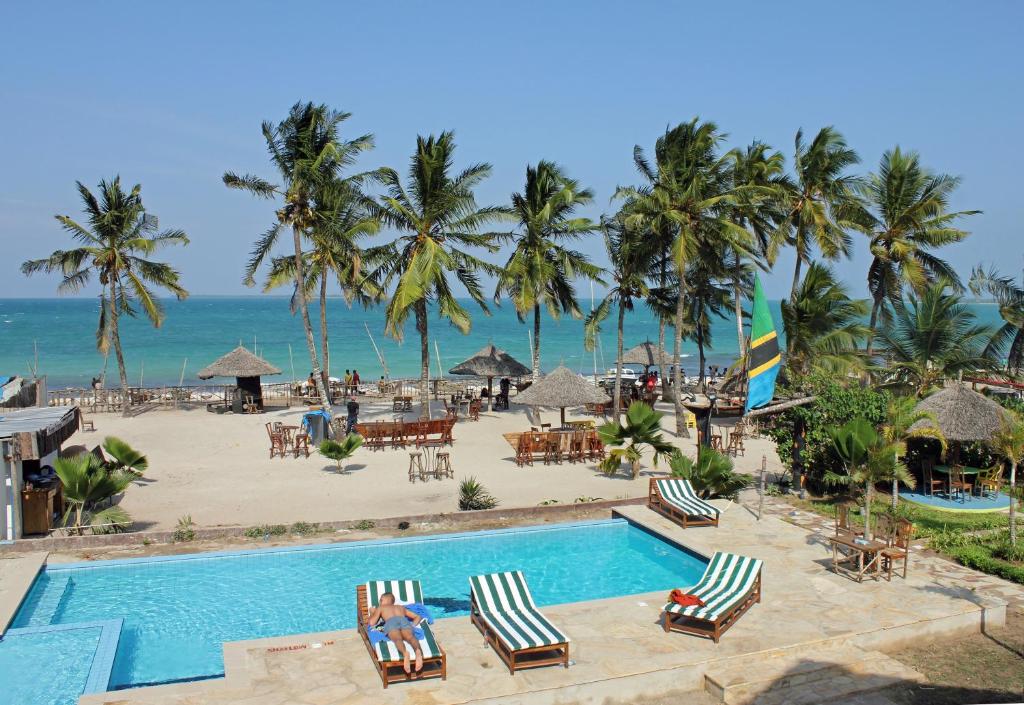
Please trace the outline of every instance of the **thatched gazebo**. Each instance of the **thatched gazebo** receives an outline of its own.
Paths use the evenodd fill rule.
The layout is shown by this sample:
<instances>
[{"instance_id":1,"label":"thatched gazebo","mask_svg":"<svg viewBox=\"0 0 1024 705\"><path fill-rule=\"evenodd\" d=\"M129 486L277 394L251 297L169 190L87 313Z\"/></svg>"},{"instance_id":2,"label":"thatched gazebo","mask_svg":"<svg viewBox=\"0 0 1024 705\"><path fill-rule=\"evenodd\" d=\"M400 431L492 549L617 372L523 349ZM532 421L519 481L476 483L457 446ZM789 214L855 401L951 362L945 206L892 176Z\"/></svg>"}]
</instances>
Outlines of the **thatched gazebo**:
<instances>
[{"instance_id":1,"label":"thatched gazebo","mask_svg":"<svg viewBox=\"0 0 1024 705\"><path fill-rule=\"evenodd\" d=\"M261 375L278 375L282 371L240 345L199 372L197 376L204 380L216 377L236 377L236 387L233 408L236 412L241 412L245 396L251 396L259 408L263 409L262 389L260 383Z\"/></svg>"},{"instance_id":2,"label":"thatched gazebo","mask_svg":"<svg viewBox=\"0 0 1024 705\"><path fill-rule=\"evenodd\" d=\"M660 365L674 365L672 355L649 340L630 349L624 353L621 362L624 364L638 364L644 366L646 372L650 367Z\"/></svg>"},{"instance_id":3,"label":"thatched gazebo","mask_svg":"<svg viewBox=\"0 0 1024 705\"><path fill-rule=\"evenodd\" d=\"M505 377L522 376L530 373L530 369L518 361L506 352L489 343L489 344L472 356L449 370L449 374L482 377L487 378L488 400L488 409L492 408L493 402L492 382L495 377Z\"/></svg>"},{"instance_id":4,"label":"thatched gazebo","mask_svg":"<svg viewBox=\"0 0 1024 705\"><path fill-rule=\"evenodd\" d=\"M1007 417L1007 413L998 403L960 383L956 383L927 397L917 404L915 411L930 413L934 418L934 423L929 419L922 419L910 427L911 431L927 428L937 425L948 442L988 441L999 430Z\"/></svg>"},{"instance_id":5,"label":"thatched gazebo","mask_svg":"<svg viewBox=\"0 0 1024 705\"><path fill-rule=\"evenodd\" d=\"M561 424L565 426L565 408L590 404L607 403L608 397L606 393L563 365L559 367L517 395L514 401L518 404L554 408L560 408Z\"/></svg>"}]
</instances>

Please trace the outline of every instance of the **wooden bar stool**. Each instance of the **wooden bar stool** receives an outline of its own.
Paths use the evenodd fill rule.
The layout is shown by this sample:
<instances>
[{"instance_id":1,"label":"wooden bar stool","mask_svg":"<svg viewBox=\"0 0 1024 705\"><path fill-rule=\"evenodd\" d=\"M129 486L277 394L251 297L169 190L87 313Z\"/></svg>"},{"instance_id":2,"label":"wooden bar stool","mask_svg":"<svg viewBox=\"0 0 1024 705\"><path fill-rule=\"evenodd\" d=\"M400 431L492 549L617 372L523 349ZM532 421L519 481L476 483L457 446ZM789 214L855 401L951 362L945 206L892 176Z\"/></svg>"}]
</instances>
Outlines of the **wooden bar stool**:
<instances>
[{"instance_id":1,"label":"wooden bar stool","mask_svg":"<svg viewBox=\"0 0 1024 705\"><path fill-rule=\"evenodd\" d=\"M434 474L436 479L442 479L446 477L454 478L454 474L450 459L450 453L445 450L436 454Z\"/></svg>"},{"instance_id":2,"label":"wooden bar stool","mask_svg":"<svg viewBox=\"0 0 1024 705\"><path fill-rule=\"evenodd\" d=\"M412 451L409 453L410 459L408 474L409 483L410 482L414 483L417 478L424 482L426 478L424 466L422 460L422 453L419 451Z\"/></svg>"}]
</instances>

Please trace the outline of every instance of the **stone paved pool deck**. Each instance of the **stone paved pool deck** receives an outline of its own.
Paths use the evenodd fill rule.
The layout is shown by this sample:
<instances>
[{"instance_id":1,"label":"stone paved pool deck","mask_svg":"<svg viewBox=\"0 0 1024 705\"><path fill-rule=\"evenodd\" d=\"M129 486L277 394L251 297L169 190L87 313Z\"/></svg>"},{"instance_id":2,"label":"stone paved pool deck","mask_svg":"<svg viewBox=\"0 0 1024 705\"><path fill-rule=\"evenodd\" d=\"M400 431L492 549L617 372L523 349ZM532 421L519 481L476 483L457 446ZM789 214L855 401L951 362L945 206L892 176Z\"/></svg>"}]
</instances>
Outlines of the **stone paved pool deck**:
<instances>
[{"instance_id":1,"label":"stone paved pool deck","mask_svg":"<svg viewBox=\"0 0 1024 705\"><path fill-rule=\"evenodd\" d=\"M395 684L384 690L361 640L353 630L230 643L224 645L226 678L82 696L81 705L328 705L402 705L637 702L706 688L706 675L723 684L738 683L744 675L788 668L796 679L816 660L844 660L851 649L873 654L934 636L970 632L1004 623L1007 598L1022 599L1022 588L930 556L912 556L909 578L859 584L831 572L826 531L809 531L769 514L759 522L747 508L733 503L723 515L720 527L682 529L642 506L622 507L619 514L707 556L719 548L764 559L763 598L716 645L708 639L664 633L658 623L664 592L547 607L543 611L571 636L573 666L567 669L555 667L522 672L512 677L466 617L440 620L435 631L449 658L449 679ZM845 678L855 677L859 669L852 663ZM566 560L586 560L586 556L565 556Z\"/></svg>"}]
</instances>

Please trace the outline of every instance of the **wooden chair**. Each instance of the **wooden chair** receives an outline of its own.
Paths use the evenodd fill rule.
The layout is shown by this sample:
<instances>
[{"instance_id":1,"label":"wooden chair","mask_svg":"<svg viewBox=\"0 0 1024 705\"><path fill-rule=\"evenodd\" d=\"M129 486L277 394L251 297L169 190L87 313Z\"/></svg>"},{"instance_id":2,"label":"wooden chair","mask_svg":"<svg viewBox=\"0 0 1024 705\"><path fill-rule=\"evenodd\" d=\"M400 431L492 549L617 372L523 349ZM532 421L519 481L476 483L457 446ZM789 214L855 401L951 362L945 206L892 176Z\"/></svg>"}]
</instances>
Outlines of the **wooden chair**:
<instances>
[{"instance_id":1,"label":"wooden chair","mask_svg":"<svg viewBox=\"0 0 1024 705\"><path fill-rule=\"evenodd\" d=\"M934 472L934 460L931 458L926 458L921 461L924 486L927 490L929 495L934 495L936 487L941 492L945 491L946 487L946 480L940 478L936 479Z\"/></svg>"},{"instance_id":2,"label":"wooden chair","mask_svg":"<svg viewBox=\"0 0 1024 705\"><path fill-rule=\"evenodd\" d=\"M597 431L589 431L587 434L587 450L588 458L593 461L598 462L602 460L606 457L606 453L604 445Z\"/></svg>"},{"instance_id":3,"label":"wooden chair","mask_svg":"<svg viewBox=\"0 0 1024 705\"><path fill-rule=\"evenodd\" d=\"M902 577L906 579L910 548L913 532L913 525L908 519L899 519L895 524L891 533L890 545L882 551L882 564L885 571L887 581L891 581L893 570L893 564L898 561L903 561Z\"/></svg>"},{"instance_id":4,"label":"wooden chair","mask_svg":"<svg viewBox=\"0 0 1024 705\"><path fill-rule=\"evenodd\" d=\"M405 448L406 444L406 434L404 422L393 422L391 426L390 441L392 449Z\"/></svg>"},{"instance_id":5,"label":"wooden chair","mask_svg":"<svg viewBox=\"0 0 1024 705\"><path fill-rule=\"evenodd\" d=\"M533 446L532 442L533 436L529 433L522 433L519 437L517 442L515 463L520 467L527 464L533 466Z\"/></svg>"},{"instance_id":6,"label":"wooden chair","mask_svg":"<svg viewBox=\"0 0 1024 705\"><path fill-rule=\"evenodd\" d=\"M726 454L730 454L735 457L741 454L745 456L744 439L744 432L741 427L737 426L729 435L728 443L726 449Z\"/></svg>"},{"instance_id":7,"label":"wooden chair","mask_svg":"<svg viewBox=\"0 0 1024 705\"><path fill-rule=\"evenodd\" d=\"M438 431L441 443L448 445L453 445L453 429L456 422L455 419L449 418L438 422Z\"/></svg>"},{"instance_id":8,"label":"wooden chair","mask_svg":"<svg viewBox=\"0 0 1024 705\"><path fill-rule=\"evenodd\" d=\"M979 493L981 497L985 496L986 491L990 491L992 498L997 498L1001 490L1003 479L1003 467L997 462L995 466L986 474L978 478Z\"/></svg>"},{"instance_id":9,"label":"wooden chair","mask_svg":"<svg viewBox=\"0 0 1024 705\"><path fill-rule=\"evenodd\" d=\"M274 458L276 452L281 458L285 457L286 449L285 434L280 429L280 425L278 422L276 430L273 423L267 423L266 428L270 441L270 458Z\"/></svg>"},{"instance_id":10,"label":"wooden chair","mask_svg":"<svg viewBox=\"0 0 1024 705\"><path fill-rule=\"evenodd\" d=\"M835 528L835 534L838 536L862 536L864 531L855 530L852 526L849 515L850 504L846 503L841 503L836 505Z\"/></svg>"},{"instance_id":11,"label":"wooden chair","mask_svg":"<svg viewBox=\"0 0 1024 705\"><path fill-rule=\"evenodd\" d=\"M469 405L468 418L469 420L474 422L479 421L482 404L479 400L472 400Z\"/></svg>"},{"instance_id":12,"label":"wooden chair","mask_svg":"<svg viewBox=\"0 0 1024 705\"><path fill-rule=\"evenodd\" d=\"M300 430L295 433L293 449L294 457L298 458L300 453L304 453L307 458L310 456L309 440L309 435L300 429Z\"/></svg>"},{"instance_id":13,"label":"wooden chair","mask_svg":"<svg viewBox=\"0 0 1024 705\"><path fill-rule=\"evenodd\" d=\"M968 482L962 466L954 464L949 467L948 491L951 498L955 499L956 493L958 490L962 498L962 501L966 501L967 497L973 492L974 483Z\"/></svg>"},{"instance_id":14,"label":"wooden chair","mask_svg":"<svg viewBox=\"0 0 1024 705\"><path fill-rule=\"evenodd\" d=\"M93 420L85 417L84 413L80 413L80 430L85 431L90 431L95 432L95 425Z\"/></svg>"}]
</instances>

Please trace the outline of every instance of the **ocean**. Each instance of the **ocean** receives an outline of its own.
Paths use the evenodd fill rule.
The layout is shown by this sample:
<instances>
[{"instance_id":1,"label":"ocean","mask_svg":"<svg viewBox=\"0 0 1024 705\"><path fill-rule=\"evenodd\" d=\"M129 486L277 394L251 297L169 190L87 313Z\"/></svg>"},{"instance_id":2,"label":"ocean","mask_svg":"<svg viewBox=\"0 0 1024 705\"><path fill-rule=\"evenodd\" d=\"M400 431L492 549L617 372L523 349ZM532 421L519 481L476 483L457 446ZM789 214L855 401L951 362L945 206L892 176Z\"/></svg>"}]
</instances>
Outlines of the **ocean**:
<instances>
[{"instance_id":1,"label":"ocean","mask_svg":"<svg viewBox=\"0 0 1024 705\"><path fill-rule=\"evenodd\" d=\"M184 367L184 384L200 384L196 372L241 343L283 370L281 376L266 380L304 379L309 373L309 363L300 316L290 314L288 297L254 296L194 296L184 301L164 300L166 316L163 326L155 330L144 317L122 320L121 334L130 385L177 385ZM0 299L0 375L28 375L35 363L51 389L88 386L92 377L102 374L105 358L96 350L95 335L99 307L96 298L49 298L45 299ZM384 335L383 307L349 309L341 298L328 299L332 375L341 376L346 369L358 369L363 381L376 380L383 372L367 331L367 326L387 363L391 377L414 377L419 375L419 339L411 320L407 326L402 343ZM432 313L430 323L431 376L438 375L438 355L443 373L492 341L529 367L531 320L521 324L511 306L491 307L492 316L485 315L470 301L462 302L472 313L472 331L466 336ZM544 313L541 330L542 369L549 371L560 363L584 373L601 372L614 365L616 340L614 315L606 321L595 353L584 350L582 321L564 317L555 321ZM715 320L712 329L712 345L707 351L707 364L731 365L738 353L734 319ZM625 317L625 349L647 340L657 341L657 323L649 311L640 307ZM982 323L999 323L998 310L993 304L971 304ZM696 375L696 346L690 341L682 345L684 372ZM112 353L106 367L107 386L117 385L116 362ZM310 311L319 344L318 306L313 304ZM781 329L778 300L770 303L777 326Z\"/></svg>"}]
</instances>

